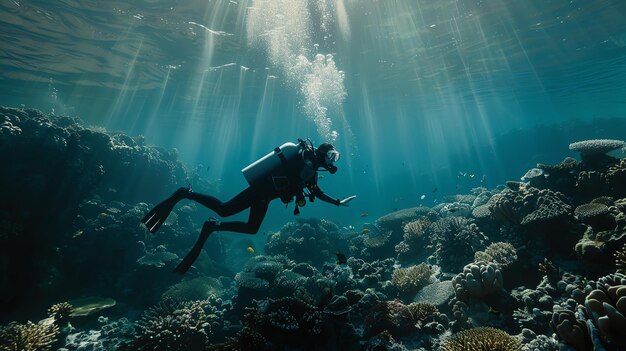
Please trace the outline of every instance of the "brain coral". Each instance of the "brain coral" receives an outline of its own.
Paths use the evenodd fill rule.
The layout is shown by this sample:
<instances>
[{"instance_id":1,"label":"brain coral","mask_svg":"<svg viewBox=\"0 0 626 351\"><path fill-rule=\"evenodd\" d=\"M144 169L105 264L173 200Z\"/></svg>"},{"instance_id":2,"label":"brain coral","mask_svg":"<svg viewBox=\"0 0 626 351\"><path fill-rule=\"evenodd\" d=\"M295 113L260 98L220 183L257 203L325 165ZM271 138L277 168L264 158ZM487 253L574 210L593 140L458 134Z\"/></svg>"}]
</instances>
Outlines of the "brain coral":
<instances>
[{"instance_id":1,"label":"brain coral","mask_svg":"<svg viewBox=\"0 0 626 351\"><path fill-rule=\"evenodd\" d=\"M514 337L499 329L488 327L481 327L462 331L454 335L441 346L440 351L518 351L521 347L520 342Z\"/></svg>"}]
</instances>

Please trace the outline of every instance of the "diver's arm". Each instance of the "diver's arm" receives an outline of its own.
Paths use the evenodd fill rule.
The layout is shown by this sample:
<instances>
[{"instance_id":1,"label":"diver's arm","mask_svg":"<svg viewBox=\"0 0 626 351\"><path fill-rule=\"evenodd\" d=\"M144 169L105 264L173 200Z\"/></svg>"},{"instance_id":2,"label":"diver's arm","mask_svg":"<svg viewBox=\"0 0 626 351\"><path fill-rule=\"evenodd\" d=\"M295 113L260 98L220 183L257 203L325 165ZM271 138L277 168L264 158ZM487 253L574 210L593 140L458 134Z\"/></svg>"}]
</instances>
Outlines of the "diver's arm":
<instances>
[{"instance_id":1,"label":"diver's arm","mask_svg":"<svg viewBox=\"0 0 626 351\"><path fill-rule=\"evenodd\" d=\"M322 201L333 204L337 206L341 205L341 200L337 198L338 199L335 199L327 195L317 186L316 186L313 192L314 196Z\"/></svg>"},{"instance_id":2,"label":"diver's arm","mask_svg":"<svg viewBox=\"0 0 626 351\"><path fill-rule=\"evenodd\" d=\"M349 202L353 200L353 199L357 197L355 195L342 199L334 199L331 197L325 194L320 188L316 186L314 192L313 190L313 195L323 201L334 204L338 206L342 206L347 207Z\"/></svg>"}]
</instances>

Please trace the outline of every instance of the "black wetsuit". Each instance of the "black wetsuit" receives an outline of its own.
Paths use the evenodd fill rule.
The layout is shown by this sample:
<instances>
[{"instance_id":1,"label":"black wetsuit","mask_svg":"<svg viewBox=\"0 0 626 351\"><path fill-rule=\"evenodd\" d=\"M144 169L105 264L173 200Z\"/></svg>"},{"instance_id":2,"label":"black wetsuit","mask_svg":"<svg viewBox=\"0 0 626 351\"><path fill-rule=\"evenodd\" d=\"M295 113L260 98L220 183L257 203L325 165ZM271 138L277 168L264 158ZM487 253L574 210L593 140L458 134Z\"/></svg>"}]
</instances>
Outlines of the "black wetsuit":
<instances>
[{"instance_id":1,"label":"black wetsuit","mask_svg":"<svg viewBox=\"0 0 626 351\"><path fill-rule=\"evenodd\" d=\"M313 161L305 161L299 156L294 159L285 161L282 167L266 177L260 179L228 201L223 202L213 196L190 192L186 197L199 203L212 210L222 217L228 217L250 208L249 218L247 222L235 221L221 222L218 230L253 234L257 233L265 216L270 202L278 197L285 203L290 201L296 196L301 196L303 189L307 188L313 196L323 201L334 204L339 205L339 199L334 199L325 194L317 185L317 172L318 164Z\"/></svg>"}]
</instances>

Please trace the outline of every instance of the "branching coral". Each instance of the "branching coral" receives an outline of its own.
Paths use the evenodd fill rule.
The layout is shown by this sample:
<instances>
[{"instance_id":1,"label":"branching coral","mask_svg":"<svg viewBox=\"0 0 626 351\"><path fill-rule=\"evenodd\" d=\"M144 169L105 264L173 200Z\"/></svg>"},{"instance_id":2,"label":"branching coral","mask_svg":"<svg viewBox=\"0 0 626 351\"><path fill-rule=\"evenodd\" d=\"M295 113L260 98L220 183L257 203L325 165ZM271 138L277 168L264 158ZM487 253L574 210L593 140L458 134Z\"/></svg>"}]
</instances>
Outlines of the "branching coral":
<instances>
[{"instance_id":1,"label":"branching coral","mask_svg":"<svg viewBox=\"0 0 626 351\"><path fill-rule=\"evenodd\" d=\"M58 303L51 306L48 311L48 314L55 319L56 322L59 323L64 321L69 318L73 311L72 305L66 302Z\"/></svg>"},{"instance_id":2,"label":"branching coral","mask_svg":"<svg viewBox=\"0 0 626 351\"><path fill-rule=\"evenodd\" d=\"M51 349L59 333L59 329L57 325L48 320L44 320L36 324L29 321L25 324L21 324L16 322L12 322L7 325L0 328L0 351L46 351Z\"/></svg>"},{"instance_id":3,"label":"branching coral","mask_svg":"<svg viewBox=\"0 0 626 351\"><path fill-rule=\"evenodd\" d=\"M429 265L424 263L406 268L396 268L392 274L392 284L396 286L401 293L408 294L416 293L429 283L430 277L434 272Z\"/></svg>"},{"instance_id":4,"label":"branching coral","mask_svg":"<svg viewBox=\"0 0 626 351\"><path fill-rule=\"evenodd\" d=\"M489 245L484 251L480 251L476 252L474 258L475 262L482 261L489 262L493 262L497 264L500 268L504 269L510 266L517 261L517 256L515 248L510 243L504 242L498 242Z\"/></svg>"},{"instance_id":5,"label":"branching coral","mask_svg":"<svg viewBox=\"0 0 626 351\"><path fill-rule=\"evenodd\" d=\"M166 350L171 351L180 350L201 349L206 345L212 332L212 323L220 318L216 311L210 309L209 301L193 301L183 302L171 299L165 299L144 313L136 324L137 334L131 348L135 350Z\"/></svg>"},{"instance_id":6,"label":"branching coral","mask_svg":"<svg viewBox=\"0 0 626 351\"><path fill-rule=\"evenodd\" d=\"M521 347L520 342L514 337L499 329L488 327L481 327L462 331L455 334L441 346L440 351L488 351L492 350L505 351L518 351Z\"/></svg>"}]
</instances>

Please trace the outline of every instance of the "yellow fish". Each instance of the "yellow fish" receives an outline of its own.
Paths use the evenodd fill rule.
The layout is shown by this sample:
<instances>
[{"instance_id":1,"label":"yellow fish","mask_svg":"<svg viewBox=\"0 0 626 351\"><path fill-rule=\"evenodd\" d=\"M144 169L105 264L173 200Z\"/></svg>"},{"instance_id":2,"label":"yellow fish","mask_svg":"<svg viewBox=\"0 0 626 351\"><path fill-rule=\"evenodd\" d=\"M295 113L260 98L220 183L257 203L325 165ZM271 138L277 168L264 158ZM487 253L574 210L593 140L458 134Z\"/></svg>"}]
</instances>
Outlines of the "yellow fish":
<instances>
[{"instance_id":1,"label":"yellow fish","mask_svg":"<svg viewBox=\"0 0 626 351\"><path fill-rule=\"evenodd\" d=\"M366 234L370 232L370 230L366 228L365 227L362 231L362 234Z\"/></svg>"},{"instance_id":2,"label":"yellow fish","mask_svg":"<svg viewBox=\"0 0 626 351\"><path fill-rule=\"evenodd\" d=\"M253 247L250 246L246 249L249 253L254 254L255 252L255 251Z\"/></svg>"}]
</instances>

